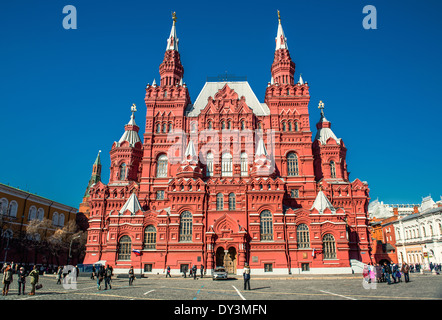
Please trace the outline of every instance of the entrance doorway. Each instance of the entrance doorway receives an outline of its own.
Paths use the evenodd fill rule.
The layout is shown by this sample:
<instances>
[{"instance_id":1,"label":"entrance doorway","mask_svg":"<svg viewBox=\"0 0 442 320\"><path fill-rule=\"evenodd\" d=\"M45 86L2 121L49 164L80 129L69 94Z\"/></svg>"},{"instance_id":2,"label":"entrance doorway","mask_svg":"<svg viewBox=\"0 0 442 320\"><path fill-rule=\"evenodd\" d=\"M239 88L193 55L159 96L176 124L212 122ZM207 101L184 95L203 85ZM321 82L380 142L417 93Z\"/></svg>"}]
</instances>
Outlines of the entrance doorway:
<instances>
[{"instance_id":1,"label":"entrance doorway","mask_svg":"<svg viewBox=\"0 0 442 320\"><path fill-rule=\"evenodd\" d=\"M237 253L235 248L234 247L230 247L227 251L222 247L218 247L216 251L216 266L224 266L229 274L236 274L236 269Z\"/></svg>"}]
</instances>

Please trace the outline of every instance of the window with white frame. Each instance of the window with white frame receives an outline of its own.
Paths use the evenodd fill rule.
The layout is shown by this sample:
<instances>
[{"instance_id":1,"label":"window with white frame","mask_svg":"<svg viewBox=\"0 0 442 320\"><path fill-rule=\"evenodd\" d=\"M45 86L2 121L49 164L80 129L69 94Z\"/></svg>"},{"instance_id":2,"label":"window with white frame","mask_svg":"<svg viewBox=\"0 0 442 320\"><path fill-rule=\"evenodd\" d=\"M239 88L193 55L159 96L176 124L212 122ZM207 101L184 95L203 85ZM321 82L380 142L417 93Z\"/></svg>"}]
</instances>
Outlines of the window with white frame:
<instances>
[{"instance_id":1,"label":"window with white frame","mask_svg":"<svg viewBox=\"0 0 442 320\"><path fill-rule=\"evenodd\" d=\"M233 162L232 155L229 153L223 153L222 158L222 176L232 176L233 174Z\"/></svg>"}]
</instances>

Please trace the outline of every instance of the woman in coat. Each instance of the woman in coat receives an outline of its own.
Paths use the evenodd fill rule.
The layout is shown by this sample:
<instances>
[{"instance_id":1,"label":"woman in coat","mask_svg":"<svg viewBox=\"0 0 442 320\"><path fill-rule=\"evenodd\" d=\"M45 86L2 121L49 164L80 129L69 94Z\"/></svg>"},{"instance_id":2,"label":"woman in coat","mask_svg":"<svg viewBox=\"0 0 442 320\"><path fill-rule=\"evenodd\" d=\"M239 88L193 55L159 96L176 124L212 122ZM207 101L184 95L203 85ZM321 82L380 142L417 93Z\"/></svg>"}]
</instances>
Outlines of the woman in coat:
<instances>
[{"instance_id":1,"label":"woman in coat","mask_svg":"<svg viewBox=\"0 0 442 320\"><path fill-rule=\"evenodd\" d=\"M2 295L7 295L9 290L9 286L11 282L12 284L13 278L13 274L12 269L10 265L7 265L5 269L4 268L3 280L2 282L4 285L2 293Z\"/></svg>"},{"instance_id":2,"label":"woman in coat","mask_svg":"<svg viewBox=\"0 0 442 320\"><path fill-rule=\"evenodd\" d=\"M32 286L31 291L29 294L30 295L35 295L35 291L36 285L38 282L39 276L39 272L36 265L34 265L33 270L29 273L31 288Z\"/></svg>"}]
</instances>

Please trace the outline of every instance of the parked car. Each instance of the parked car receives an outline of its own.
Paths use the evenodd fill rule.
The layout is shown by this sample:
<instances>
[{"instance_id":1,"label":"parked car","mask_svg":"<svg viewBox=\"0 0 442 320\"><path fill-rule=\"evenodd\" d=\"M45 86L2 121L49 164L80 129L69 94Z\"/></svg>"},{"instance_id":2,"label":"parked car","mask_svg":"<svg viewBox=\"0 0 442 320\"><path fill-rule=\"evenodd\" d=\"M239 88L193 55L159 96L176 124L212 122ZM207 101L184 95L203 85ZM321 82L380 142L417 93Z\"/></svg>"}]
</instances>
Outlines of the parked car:
<instances>
[{"instance_id":1,"label":"parked car","mask_svg":"<svg viewBox=\"0 0 442 320\"><path fill-rule=\"evenodd\" d=\"M221 266L219 266L214 269L214 270L212 278L214 280L222 279L226 279L228 278L228 274L225 268Z\"/></svg>"}]
</instances>

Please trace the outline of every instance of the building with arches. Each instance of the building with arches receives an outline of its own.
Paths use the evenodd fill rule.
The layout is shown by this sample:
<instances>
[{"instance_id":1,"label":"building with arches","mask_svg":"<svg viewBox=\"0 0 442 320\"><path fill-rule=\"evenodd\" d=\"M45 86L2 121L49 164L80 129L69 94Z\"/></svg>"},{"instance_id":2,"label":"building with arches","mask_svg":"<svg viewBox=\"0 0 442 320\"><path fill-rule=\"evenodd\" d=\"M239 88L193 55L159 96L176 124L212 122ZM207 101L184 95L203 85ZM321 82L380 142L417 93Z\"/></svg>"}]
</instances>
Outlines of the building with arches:
<instances>
[{"instance_id":1,"label":"building with arches","mask_svg":"<svg viewBox=\"0 0 442 320\"><path fill-rule=\"evenodd\" d=\"M47 265L56 264L56 259L52 256L48 256L37 252L33 249L35 242L39 242L46 239L40 239L39 233L32 236L26 233L26 228L31 221L48 219L53 223L46 229L45 233L48 237L53 234L56 230L65 227L69 221L73 221L77 222L77 217L78 209L66 205L46 198L11 186L0 183L0 263L13 261L17 263L30 264L34 263ZM63 258L63 263L67 260Z\"/></svg>"},{"instance_id":2,"label":"building with arches","mask_svg":"<svg viewBox=\"0 0 442 320\"><path fill-rule=\"evenodd\" d=\"M263 103L259 101L247 81L227 79L206 82L195 101L191 100L187 86L183 80L184 70L180 57L176 27L174 19L163 60L159 68L161 82L147 85L145 91L146 117L142 139L135 121L135 108L120 140L112 145L109 184L97 181L88 189L90 209L86 263L105 261L113 266L115 272L126 273L130 265L143 272L164 272L168 265L175 274L196 265L211 271L216 265L224 265L230 273L240 274L247 261L254 273L351 273L358 264L369 262L370 252L367 215L369 192L368 184L359 180L349 181L346 158L347 150L342 139L337 138L324 114L324 105L321 100L316 135L313 140L308 107L310 102L309 85L301 77L295 82L295 64L291 59L280 19L278 25L274 57Z\"/></svg>"}]
</instances>

